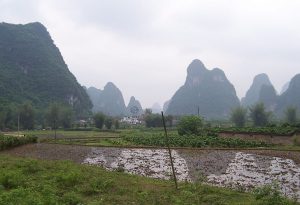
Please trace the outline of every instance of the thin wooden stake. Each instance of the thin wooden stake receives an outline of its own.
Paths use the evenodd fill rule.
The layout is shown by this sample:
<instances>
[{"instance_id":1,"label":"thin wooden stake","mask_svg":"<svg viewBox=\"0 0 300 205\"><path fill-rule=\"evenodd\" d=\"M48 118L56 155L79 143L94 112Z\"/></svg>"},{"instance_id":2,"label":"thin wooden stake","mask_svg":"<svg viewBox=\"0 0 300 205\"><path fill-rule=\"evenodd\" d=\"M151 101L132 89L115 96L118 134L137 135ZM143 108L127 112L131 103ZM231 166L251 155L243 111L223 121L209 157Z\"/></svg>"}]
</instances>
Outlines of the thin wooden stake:
<instances>
[{"instance_id":1,"label":"thin wooden stake","mask_svg":"<svg viewBox=\"0 0 300 205\"><path fill-rule=\"evenodd\" d=\"M57 137L56 132L56 119L55 118L54 123L55 137L55 144L56 142Z\"/></svg>"},{"instance_id":2,"label":"thin wooden stake","mask_svg":"<svg viewBox=\"0 0 300 205\"><path fill-rule=\"evenodd\" d=\"M169 154L171 164L173 176L175 184L176 189L178 189L177 180L175 172L174 163L173 165L173 160L170 147L169 143L169 139L167 133L166 125L164 116L163 112L161 112L163 125L164 127L165 134L167 147Z\"/></svg>"},{"instance_id":3,"label":"thin wooden stake","mask_svg":"<svg viewBox=\"0 0 300 205\"><path fill-rule=\"evenodd\" d=\"M18 114L18 137L20 137L20 111Z\"/></svg>"}]
</instances>

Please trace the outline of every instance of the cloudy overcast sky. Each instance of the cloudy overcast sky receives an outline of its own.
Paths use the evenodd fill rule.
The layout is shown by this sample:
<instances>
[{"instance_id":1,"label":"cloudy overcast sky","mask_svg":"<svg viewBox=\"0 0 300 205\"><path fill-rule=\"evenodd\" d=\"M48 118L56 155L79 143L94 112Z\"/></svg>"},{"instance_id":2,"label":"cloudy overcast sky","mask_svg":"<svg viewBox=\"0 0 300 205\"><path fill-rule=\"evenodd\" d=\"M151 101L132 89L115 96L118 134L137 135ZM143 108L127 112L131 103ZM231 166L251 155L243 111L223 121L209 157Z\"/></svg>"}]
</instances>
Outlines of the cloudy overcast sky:
<instances>
[{"instance_id":1,"label":"cloudy overcast sky","mask_svg":"<svg viewBox=\"0 0 300 205\"><path fill-rule=\"evenodd\" d=\"M261 73L268 74L277 91L297 73L300 73L300 1L295 0L190 0L57 0L0 0L0 22L17 23L21 24L38 21L45 25L62 54L71 71L82 85L98 87L102 89L107 82L112 81L120 88L127 103L132 94L142 103L143 107L150 107L156 102L162 104L173 96L176 90L184 83L186 76L186 68L193 59L200 59L208 69L219 67L226 73L227 77L235 87L239 97L243 97L250 86L255 75Z\"/></svg>"}]
</instances>

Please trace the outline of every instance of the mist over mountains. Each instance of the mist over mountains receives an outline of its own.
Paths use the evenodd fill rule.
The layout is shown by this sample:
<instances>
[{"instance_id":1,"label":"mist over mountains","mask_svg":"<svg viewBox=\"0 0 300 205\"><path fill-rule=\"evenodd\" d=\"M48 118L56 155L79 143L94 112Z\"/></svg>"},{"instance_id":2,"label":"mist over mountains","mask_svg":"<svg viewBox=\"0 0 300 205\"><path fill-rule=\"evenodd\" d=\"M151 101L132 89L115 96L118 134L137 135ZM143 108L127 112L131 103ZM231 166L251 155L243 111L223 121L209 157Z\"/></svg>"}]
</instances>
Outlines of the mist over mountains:
<instances>
[{"instance_id":1,"label":"mist over mountains","mask_svg":"<svg viewBox=\"0 0 300 205\"><path fill-rule=\"evenodd\" d=\"M245 97L242 99L241 103L244 107L248 107L252 106L256 103L262 102L265 106L268 111L271 111L278 116L281 117L283 116L285 110L289 107L294 107L300 110L300 91L299 93L300 85L300 74L295 75L291 80L283 86L282 91L278 94L267 75L263 73L258 75L254 77L253 83L247 92Z\"/></svg>"},{"instance_id":2,"label":"mist over mountains","mask_svg":"<svg viewBox=\"0 0 300 205\"><path fill-rule=\"evenodd\" d=\"M139 101L133 95L126 107L121 90L112 82L107 83L102 90L94 87L84 88L78 83L75 77L69 70L59 50L54 43L46 28L41 23L31 23L23 25L19 25L0 23L0 104L4 105L12 103L20 104L26 101L30 101L36 108L44 109L52 102L59 102L71 106L78 116L84 116L91 111L96 112L102 112L107 115L114 116L139 116L143 114L143 107ZM295 75L283 88L280 94L278 94L271 82L267 74L263 73L254 77L252 84L241 101L237 97L235 88L227 78L223 70L216 68L209 70L205 66L200 60L195 59L188 65L186 79L183 85L176 91L172 97L164 103L163 108L158 104L154 104L152 108L154 113L159 113L162 109L166 114L175 115L192 115L199 114L207 119L227 119L232 109L238 106L250 107L259 102L263 102L268 110L280 116L288 106L292 106L300 109L300 74Z\"/></svg>"},{"instance_id":3,"label":"mist over mountains","mask_svg":"<svg viewBox=\"0 0 300 205\"><path fill-rule=\"evenodd\" d=\"M97 112L102 112L107 115L114 116L121 116L126 115L127 112L123 96L119 88L116 87L112 82L108 82L105 86L103 90L98 89L93 87L87 88L87 92L93 104L93 106L92 110L94 113Z\"/></svg>"}]
</instances>

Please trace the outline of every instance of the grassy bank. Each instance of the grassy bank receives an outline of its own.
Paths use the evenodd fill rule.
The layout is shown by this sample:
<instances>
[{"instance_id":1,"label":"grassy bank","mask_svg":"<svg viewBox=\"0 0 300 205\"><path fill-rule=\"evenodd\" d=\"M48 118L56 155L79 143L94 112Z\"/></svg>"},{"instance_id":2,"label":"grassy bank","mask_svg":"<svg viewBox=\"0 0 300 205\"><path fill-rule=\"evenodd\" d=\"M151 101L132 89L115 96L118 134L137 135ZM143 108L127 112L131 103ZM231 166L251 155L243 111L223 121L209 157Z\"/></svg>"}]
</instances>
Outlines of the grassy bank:
<instances>
[{"instance_id":1,"label":"grassy bank","mask_svg":"<svg viewBox=\"0 0 300 205\"><path fill-rule=\"evenodd\" d=\"M37 137L31 135L19 136L12 136L0 134L0 151L6 149L14 147L25 144L29 143L33 143L37 142Z\"/></svg>"},{"instance_id":2,"label":"grassy bank","mask_svg":"<svg viewBox=\"0 0 300 205\"><path fill-rule=\"evenodd\" d=\"M12 157L0 154L0 204L14 204L23 205L28 204L32 205L37 204L137 204L233 204L264 204L265 198L257 200L253 194L247 193L243 193L226 189L213 187L205 185L185 183L180 184L179 190L175 190L172 182L151 179L127 174L119 172L109 172L97 167L76 164L64 161L43 161ZM293 204L284 200L284 204Z\"/></svg>"}]
</instances>

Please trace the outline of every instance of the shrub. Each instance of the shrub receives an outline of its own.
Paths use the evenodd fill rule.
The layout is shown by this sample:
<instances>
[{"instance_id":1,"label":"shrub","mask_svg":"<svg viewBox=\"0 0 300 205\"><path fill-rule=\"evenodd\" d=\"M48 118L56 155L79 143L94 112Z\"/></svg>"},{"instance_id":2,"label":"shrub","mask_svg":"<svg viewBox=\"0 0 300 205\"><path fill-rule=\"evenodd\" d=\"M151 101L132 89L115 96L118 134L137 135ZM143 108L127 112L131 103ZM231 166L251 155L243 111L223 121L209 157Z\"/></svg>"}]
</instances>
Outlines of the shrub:
<instances>
[{"instance_id":1,"label":"shrub","mask_svg":"<svg viewBox=\"0 0 300 205\"><path fill-rule=\"evenodd\" d=\"M113 119L109 117L107 117L104 121L105 126L107 129L111 129L113 123Z\"/></svg>"},{"instance_id":2,"label":"shrub","mask_svg":"<svg viewBox=\"0 0 300 205\"><path fill-rule=\"evenodd\" d=\"M71 187L77 184L81 181L82 176L79 171L71 170L66 173L64 172L58 174L56 179L60 184L61 185L65 187Z\"/></svg>"},{"instance_id":3,"label":"shrub","mask_svg":"<svg viewBox=\"0 0 300 205\"><path fill-rule=\"evenodd\" d=\"M113 180L109 179L106 180L102 179L96 179L96 180L91 182L90 187L92 192L95 193L106 193L104 192L108 193L109 191L113 186Z\"/></svg>"},{"instance_id":4,"label":"shrub","mask_svg":"<svg viewBox=\"0 0 300 205\"><path fill-rule=\"evenodd\" d=\"M118 121L117 118L114 122L115 129L119 129L120 127L119 119Z\"/></svg>"},{"instance_id":5,"label":"shrub","mask_svg":"<svg viewBox=\"0 0 300 205\"><path fill-rule=\"evenodd\" d=\"M245 108L241 107L236 107L238 108L233 109L231 115L231 121L238 127L244 127L246 122L246 120L247 110Z\"/></svg>"},{"instance_id":6,"label":"shrub","mask_svg":"<svg viewBox=\"0 0 300 205\"><path fill-rule=\"evenodd\" d=\"M71 205L78 205L82 204L82 200L80 198L77 193L73 192L69 192L65 194L64 193L62 201L66 204Z\"/></svg>"},{"instance_id":7,"label":"shrub","mask_svg":"<svg viewBox=\"0 0 300 205\"><path fill-rule=\"evenodd\" d=\"M267 205L285 204L287 205L292 203L282 196L279 190L279 185L276 183L271 183L273 184L266 185L255 189L254 192L256 199L256 200L260 200L260 203L257 204Z\"/></svg>"},{"instance_id":8,"label":"shrub","mask_svg":"<svg viewBox=\"0 0 300 205\"><path fill-rule=\"evenodd\" d=\"M222 138L215 135L204 136L190 135L186 137L183 137L176 134L169 134L169 142L170 146L175 147L226 147L230 148L245 147L264 147L271 146L271 144L268 144L262 141L250 141L234 138ZM166 146L166 142L165 137L163 133L158 133L156 134L128 134L122 137L126 141L136 145L157 146L163 147Z\"/></svg>"},{"instance_id":9,"label":"shrub","mask_svg":"<svg viewBox=\"0 0 300 205\"><path fill-rule=\"evenodd\" d=\"M179 136L180 135L192 135L192 134L196 135L200 134L203 127L202 119L200 117L196 116L184 116L179 122L177 126Z\"/></svg>"},{"instance_id":10,"label":"shrub","mask_svg":"<svg viewBox=\"0 0 300 205\"><path fill-rule=\"evenodd\" d=\"M163 127L162 118L163 117L159 114L147 114L145 118L145 121L146 127L150 128L151 127Z\"/></svg>"},{"instance_id":11,"label":"shrub","mask_svg":"<svg viewBox=\"0 0 300 205\"><path fill-rule=\"evenodd\" d=\"M293 107L288 107L285 112L286 120L286 122L292 125L295 125L297 121L297 108Z\"/></svg>"},{"instance_id":12,"label":"shrub","mask_svg":"<svg viewBox=\"0 0 300 205\"><path fill-rule=\"evenodd\" d=\"M298 135L297 135L293 137L293 142L295 146L300 146L300 136Z\"/></svg>"},{"instance_id":13,"label":"shrub","mask_svg":"<svg viewBox=\"0 0 300 205\"><path fill-rule=\"evenodd\" d=\"M20 137L12 136L0 135L0 150L2 150L13 147L29 143L36 143L37 141L37 137L35 136L27 135Z\"/></svg>"},{"instance_id":14,"label":"shrub","mask_svg":"<svg viewBox=\"0 0 300 205\"><path fill-rule=\"evenodd\" d=\"M255 126L259 126L259 127L267 125L269 121L270 113L265 110L265 107L263 103L257 103L257 104L250 108L250 116L253 121L254 125Z\"/></svg>"},{"instance_id":15,"label":"shrub","mask_svg":"<svg viewBox=\"0 0 300 205\"><path fill-rule=\"evenodd\" d=\"M104 123L105 117L106 116L102 113L96 113L93 118L94 118L95 126L100 129L102 129Z\"/></svg>"},{"instance_id":16,"label":"shrub","mask_svg":"<svg viewBox=\"0 0 300 205\"><path fill-rule=\"evenodd\" d=\"M3 187L7 189L16 188L20 185L22 184L23 175L19 172L15 171L9 171L9 170L6 172L0 173L0 183Z\"/></svg>"}]
</instances>

